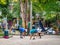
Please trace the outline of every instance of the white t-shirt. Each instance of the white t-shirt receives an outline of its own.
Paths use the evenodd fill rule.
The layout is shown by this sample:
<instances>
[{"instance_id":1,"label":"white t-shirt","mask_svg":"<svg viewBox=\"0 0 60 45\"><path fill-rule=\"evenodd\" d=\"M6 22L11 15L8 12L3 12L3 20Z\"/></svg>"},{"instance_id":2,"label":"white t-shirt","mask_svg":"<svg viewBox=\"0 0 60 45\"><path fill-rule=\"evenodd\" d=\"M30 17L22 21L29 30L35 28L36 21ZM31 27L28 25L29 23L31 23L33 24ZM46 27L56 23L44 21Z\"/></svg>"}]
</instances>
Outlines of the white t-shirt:
<instances>
[{"instance_id":1,"label":"white t-shirt","mask_svg":"<svg viewBox=\"0 0 60 45\"><path fill-rule=\"evenodd\" d=\"M39 34L42 30L43 29L37 28L37 32L38 30Z\"/></svg>"}]
</instances>

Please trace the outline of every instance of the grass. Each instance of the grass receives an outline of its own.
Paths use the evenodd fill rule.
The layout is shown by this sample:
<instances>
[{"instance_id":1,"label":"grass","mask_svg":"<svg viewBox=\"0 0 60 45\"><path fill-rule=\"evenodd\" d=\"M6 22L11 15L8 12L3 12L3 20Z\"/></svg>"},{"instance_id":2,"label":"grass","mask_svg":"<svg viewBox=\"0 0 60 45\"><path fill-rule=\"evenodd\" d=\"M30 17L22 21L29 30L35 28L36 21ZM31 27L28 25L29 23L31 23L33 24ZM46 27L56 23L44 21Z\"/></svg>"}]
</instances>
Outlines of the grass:
<instances>
[{"instance_id":1,"label":"grass","mask_svg":"<svg viewBox=\"0 0 60 45\"><path fill-rule=\"evenodd\" d=\"M4 34L0 34L0 36L4 36Z\"/></svg>"},{"instance_id":2,"label":"grass","mask_svg":"<svg viewBox=\"0 0 60 45\"><path fill-rule=\"evenodd\" d=\"M3 36L4 35L2 31L0 29L0 36Z\"/></svg>"}]
</instances>

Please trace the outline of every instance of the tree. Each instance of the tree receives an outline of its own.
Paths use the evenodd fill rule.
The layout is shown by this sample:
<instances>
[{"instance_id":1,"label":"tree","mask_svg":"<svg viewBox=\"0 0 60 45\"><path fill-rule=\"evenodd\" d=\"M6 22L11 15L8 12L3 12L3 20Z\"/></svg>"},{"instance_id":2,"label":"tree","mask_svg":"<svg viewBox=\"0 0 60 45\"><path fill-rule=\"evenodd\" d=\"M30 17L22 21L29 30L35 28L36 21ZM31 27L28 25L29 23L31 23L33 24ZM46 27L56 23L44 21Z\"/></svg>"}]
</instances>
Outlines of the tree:
<instances>
[{"instance_id":1,"label":"tree","mask_svg":"<svg viewBox=\"0 0 60 45\"><path fill-rule=\"evenodd\" d=\"M23 1L25 0L20 0L20 6L21 10L19 11L21 11L20 15L21 14L22 21L22 25L25 29L25 25L24 18L25 17L24 10L24 2Z\"/></svg>"},{"instance_id":2,"label":"tree","mask_svg":"<svg viewBox=\"0 0 60 45\"><path fill-rule=\"evenodd\" d=\"M22 23L24 28L27 28L28 19L29 15L29 9L28 4L28 0L20 0L20 9L21 13L20 13L22 18L22 22L24 23Z\"/></svg>"},{"instance_id":3,"label":"tree","mask_svg":"<svg viewBox=\"0 0 60 45\"><path fill-rule=\"evenodd\" d=\"M7 17L5 16L9 13L8 10L9 1L7 0L0 0L0 6L2 13L2 17Z\"/></svg>"},{"instance_id":4,"label":"tree","mask_svg":"<svg viewBox=\"0 0 60 45\"><path fill-rule=\"evenodd\" d=\"M54 13L56 15L56 13L60 12L60 9L59 10L60 6L59 6L59 0L35 0L35 1L34 0L31 1L33 2L33 11L36 14L36 13L40 13L40 15L42 15L43 16L43 12L45 11L47 13L45 14L46 18L49 15L53 14L51 13L53 11L53 12L56 12ZM50 16L51 17L51 16ZM51 18L50 19L51 19Z\"/></svg>"},{"instance_id":5,"label":"tree","mask_svg":"<svg viewBox=\"0 0 60 45\"><path fill-rule=\"evenodd\" d=\"M7 0L0 0L0 6L3 7L7 7L9 3L9 1Z\"/></svg>"}]
</instances>

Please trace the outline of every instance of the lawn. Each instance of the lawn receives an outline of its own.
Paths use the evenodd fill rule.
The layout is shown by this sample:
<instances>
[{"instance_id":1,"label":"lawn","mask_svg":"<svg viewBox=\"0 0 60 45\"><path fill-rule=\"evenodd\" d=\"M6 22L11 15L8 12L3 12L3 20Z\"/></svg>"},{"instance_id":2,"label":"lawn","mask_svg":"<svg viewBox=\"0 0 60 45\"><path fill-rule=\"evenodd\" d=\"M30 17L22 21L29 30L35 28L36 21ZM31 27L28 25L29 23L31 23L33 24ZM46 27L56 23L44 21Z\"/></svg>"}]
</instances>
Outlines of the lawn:
<instances>
[{"instance_id":1,"label":"lawn","mask_svg":"<svg viewBox=\"0 0 60 45\"><path fill-rule=\"evenodd\" d=\"M4 36L4 34L0 34L0 36Z\"/></svg>"},{"instance_id":2,"label":"lawn","mask_svg":"<svg viewBox=\"0 0 60 45\"><path fill-rule=\"evenodd\" d=\"M2 31L0 29L0 36L3 36L4 35Z\"/></svg>"}]
</instances>

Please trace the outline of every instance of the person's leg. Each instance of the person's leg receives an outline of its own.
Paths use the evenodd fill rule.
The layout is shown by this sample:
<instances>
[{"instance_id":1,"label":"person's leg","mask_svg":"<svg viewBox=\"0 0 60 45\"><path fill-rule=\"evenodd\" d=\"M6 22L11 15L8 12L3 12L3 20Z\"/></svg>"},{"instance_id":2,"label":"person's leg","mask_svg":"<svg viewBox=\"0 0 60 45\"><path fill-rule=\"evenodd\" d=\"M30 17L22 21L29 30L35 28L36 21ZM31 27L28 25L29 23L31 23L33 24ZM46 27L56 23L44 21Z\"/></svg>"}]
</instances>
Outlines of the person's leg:
<instances>
[{"instance_id":1,"label":"person's leg","mask_svg":"<svg viewBox=\"0 0 60 45\"><path fill-rule=\"evenodd\" d=\"M41 33L39 33L39 37L41 38Z\"/></svg>"},{"instance_id":2,"label":"person's leg","mask_svg":"<svg viewBox=\"0 0 60 45\"><path fill-rule=\"evenodd\" d=\"M22 36L22 32L20 30L20 38L24 38Z\"/></svg>"},{"instance_id":3,"label":"person's leg","mask_svg":"<svg viewBox=\"0 0 60 45\"><path fill-rule=\"evenodd\" d=\"M33 39L34 40L37 33L37 30L34 30Z\"/></svg>"},{"instance_id":4,"label":"person's leg","mask_svg":"<svg viewBox=\"0 0 60 45\"><path fill-rule=\"evenodd\" d=\"M24 38L26 33L26 32L23 32L22 34Z\"/></svg>"},{"instance_id":5,"label":"person's leg","mask_svg":"<svg viewBox=\"0 0 60 45\"><path fill-rule=\"evenodd\" d=\"M34 30L30 30L30 40L34 34Z\"/></svg>"},{"instance_id":6,"label":"person's leg","mask_svg":"<svg viewBox=\"0 0 60 45\"><path fill-rule=\"evenodd\" d=\"M37 31L36 36L36 38L39 37L39 33Z\"/></svg>"},{"instance_id":7,"label":"person's leg","mask_svg":"<svg viewBox=\"0 0 60 45\"><path fill-rule=\"evenodd\" d=\"M39 37L39 32L38 32L36 37Z\"/></svg>"},{"instance_id":8,"label":"person's leg","mask_svg":"<svg viewBox=\"0 0 60 45\"><path fill-rule=\"evenodd\" d=\"M34 30L33 38L34 40L36 36L37 38L38 34L38 31L36 30Z\"/></svg>"},{"instance_id":9,"label":"person's leg","mask_svg":"<svg viewBox=\"0 0 60 45\"><path fill-rule=\"evenodd\" d=\"M31 33L30 35L30 39L31 39L33 35Z\"/></svg>"},{"instance_id":10,"label":"person's leg","mask_svg":"<svg viewBox=\"0 0 60 45\"><path fill-rule=\"evenodd\" d=\"M36 33L34 33L33 36L33 41L35 39Z\"/></svg>"}]
</instances>

